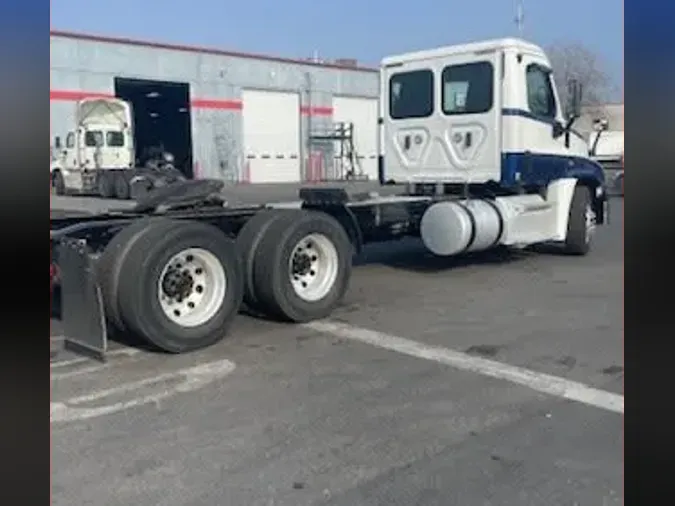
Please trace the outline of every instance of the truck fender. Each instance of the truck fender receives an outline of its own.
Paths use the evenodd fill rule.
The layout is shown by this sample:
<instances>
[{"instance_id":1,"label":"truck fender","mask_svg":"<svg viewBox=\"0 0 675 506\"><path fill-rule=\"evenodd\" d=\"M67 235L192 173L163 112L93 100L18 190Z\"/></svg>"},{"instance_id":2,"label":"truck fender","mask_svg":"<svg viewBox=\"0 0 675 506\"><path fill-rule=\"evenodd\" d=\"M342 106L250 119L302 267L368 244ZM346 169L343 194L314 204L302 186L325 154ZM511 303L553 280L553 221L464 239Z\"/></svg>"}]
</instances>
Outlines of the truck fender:
<instances>
[{"instance_id":1,"label":"truck fender","mask_svg":"<svg viewBox=\"0 0 675 506\"><path fill-rule=\"evenodd\" d=\"M319 205L304 202L302 206L303 209L313 210L323 212L331 216L335 219L342 225L351 241L356 254L360 253L363 247L363 237L356 217L352 211L346 206L341 204L329 205L325 204Z\"/></svg>"},{"instance_id":2,"label":"truck fender","mask_svg":"<svg viewBox=\"0 0 675 506\"><path fill-rule=\"evenodd\" d=\"M561 241L566 237L569 217L569 211L575 187L580 181L575 178L562 178L550 182L546 189L546 200L554 206L555 212L555 237Z\"/></svg>"}]
</instances>

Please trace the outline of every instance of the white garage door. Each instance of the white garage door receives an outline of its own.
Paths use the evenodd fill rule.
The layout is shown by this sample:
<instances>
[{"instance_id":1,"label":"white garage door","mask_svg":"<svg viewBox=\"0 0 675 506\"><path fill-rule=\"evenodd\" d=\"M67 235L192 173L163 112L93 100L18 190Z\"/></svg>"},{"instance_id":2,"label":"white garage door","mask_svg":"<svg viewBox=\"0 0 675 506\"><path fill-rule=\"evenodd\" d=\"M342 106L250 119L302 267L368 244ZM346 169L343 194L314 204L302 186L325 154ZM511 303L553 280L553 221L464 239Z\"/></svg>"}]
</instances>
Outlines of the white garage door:
<instances>
[{"instance_id":1,"label":"white garage door","mask_svg":"<svg viewBox=\"0 0 675 506\"><path fill-rule=\"evenodd\" d=\"M372 180L377 180L378 176L377 165L377 131L378 103L377 99L365 98L344 97L334 96L333 101L333 122L351 122L354 126L354 137L355 151L359 158L362 173Z\"/></svg>"},{"instance_id":2,"label":"white garage door","mask_svg":"<svg viewBox=\"0 0 675 506\"><path fill-rule=\"evenodd\" d=\"M243 90L242 94L243 110L243 134L246 169L248 182L258 183L296 182L300 180L300 102L299 94L267 91Z\"/></svg>"}]
</instances>

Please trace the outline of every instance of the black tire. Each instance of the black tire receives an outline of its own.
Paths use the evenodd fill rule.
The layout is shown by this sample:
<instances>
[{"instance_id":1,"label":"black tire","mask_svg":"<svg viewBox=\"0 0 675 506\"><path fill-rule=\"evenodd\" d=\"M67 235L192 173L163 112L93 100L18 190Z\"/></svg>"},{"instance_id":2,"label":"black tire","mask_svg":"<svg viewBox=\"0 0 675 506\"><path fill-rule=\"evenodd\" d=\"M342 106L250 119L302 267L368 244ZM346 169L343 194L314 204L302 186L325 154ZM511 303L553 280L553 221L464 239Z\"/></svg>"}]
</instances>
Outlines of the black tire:
<instances>
[{"instance_id":1,"label":"black tire","mask_svg":"<svg viewBox=\"0 0 675 506\"><path fill-rule=\"evenodd\" d=\"M133 245L136 239L142 235L148 227L163 227L167 232L176 226L176 222L163 218L145 218L133 222L115 234L102 253L97 263L97 277L101 290L105 307L105 311L108 321L121 332L127 330L120 314L118 298L118 288L120 279L122 275L122 264L129 250Z\"/></svg>"},{"instance_id":2,"label":"black tire","mask_svg":"<svg viewBox=\"0 0 675 506\"><path fill-rule=\"evenodd\" d=\"M244 302L251 309L261 310L260 309L255 291L254 276L254 262L258 246L272 224L278 220L286 217L292 215L297 219L303 211L295 210L289 210L267 209L259 212L249 220L244 225L237 236L236 241L238 253L241 261L245 280L244 287Z\"/></svg>"},{"instance_id":3,"label":"black tire","mask_svg":"<svg viewBox=\"0 0 675 506\"><path fill-rule=\"evenodd\" d=\"M230 324L240 309L243 295L243 277L234 242L213 226L196 222L174 222L172 227L164 222L156 226L152 224L136 237L121 261L120 270L124 275L119 278L117 297L121 319L128 328L161 350L172 353L182 353L210 346L223 338ZM158 290L162 271L171 258L187 248L201 248L214 256L224 271L227 282L227 286L216 312L205 322L196 326L183 326L169 319L160 307Z\"/></svg>"},{"instance_id":4,"label":"black tire","mask_svg":"<svg viewBox=\"0 0 675 506\"><path fill-rule=\"evenodd\" d=\"M121 172L116 174L114 178L114 191L116 199L124 200L128 200L130 196L130 188L128 179L125 173Z\"/></svg>"},{"instance_id":5,"label":"black tire","mask_svg":"<svg viewBox=\"0 0 675 506\"><path fill-rule=\"evenodd\" d=\"M114 175L110 171L102 170L98 174L97 186L99 197L109 199L113 197L115 192Z\"/></svg>"},{"instance_id":6,"label":"black tire","mask_svg":"<svg viewBox=\"0 0 675 506\"><path fill-rule=\"evenodd\" d=\"M255 292L259 305L264 308L266 313L283 320L300 323L327 317L338 305L346 293L351 275L353 247L345 230L335 219L324 213L312 211L304 211L296 215L288 215L271 223L257 248L253 268ZM337 254L337 275L329 290L322 298L310 302L299 297L293 287L289 270L289 265L293 251L298 243L309 234L320 234L329 240Z\"/></svg>"},{"instance_id":7,"label":"black tire","mask_svg":"<svg viewBox=\"0 0 675 506\"><path fill-rule=\"evenodd\" d=\"M565 252L568 254L581 256L586 254L591 250L592 234L588 234L588 222L586 214L588 210L592 205L591 194L589 188L578 184L575 188L570 207L569 214L566 240L565 241Z\"/></svg>"},{"instance_id":8,"label":"black tire","mask_svg":"<svg viewBox=\"0 0 675 506\"><path fill-rule=\"evenodd\" d=\"M61 171L54 171L52 178L52 185L54 189L56 195L61 196L65 195L66 191L64 178Z\"/></svg>"},{"instance_id":9,"label":"black tire","mask_svg":"<svg viewBox=\"0 0 675 506\"><path fill-rule=\"evenodd\" d=\"M624 175L621 175L616 178L615 183L615 191L619 197L624 197Z\"/></svg>"}]
</instances>

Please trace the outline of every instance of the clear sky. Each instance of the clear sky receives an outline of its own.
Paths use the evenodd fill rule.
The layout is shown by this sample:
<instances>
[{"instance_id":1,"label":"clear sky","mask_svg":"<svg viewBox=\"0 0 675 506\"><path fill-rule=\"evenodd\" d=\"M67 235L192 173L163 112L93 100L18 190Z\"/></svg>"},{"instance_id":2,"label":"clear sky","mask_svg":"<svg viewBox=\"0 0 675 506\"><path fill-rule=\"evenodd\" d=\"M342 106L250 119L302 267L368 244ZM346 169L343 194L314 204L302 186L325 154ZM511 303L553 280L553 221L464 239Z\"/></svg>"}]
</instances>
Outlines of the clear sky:
<instances>
[{"instance_id":1,"label":"clear sky","mask_svg":"<svg viewBox=\"0 0 675 506\"><path fill-rule=\"evenodd\" d=\"M343 0L325 1L297 0L239 0L117 0L110 2L83 0L51 0L51 27L57 29L204 46L291 57L311 57L316 50L322 58L355 58L364 64L375 65L385 55L488 38L518 35L515 22L516 0ZM543 46L558 42L580 42L599 55L618 86L622 83L623 43L623 0L525 0L524 37Z\"/></svg>"}]
</instances>

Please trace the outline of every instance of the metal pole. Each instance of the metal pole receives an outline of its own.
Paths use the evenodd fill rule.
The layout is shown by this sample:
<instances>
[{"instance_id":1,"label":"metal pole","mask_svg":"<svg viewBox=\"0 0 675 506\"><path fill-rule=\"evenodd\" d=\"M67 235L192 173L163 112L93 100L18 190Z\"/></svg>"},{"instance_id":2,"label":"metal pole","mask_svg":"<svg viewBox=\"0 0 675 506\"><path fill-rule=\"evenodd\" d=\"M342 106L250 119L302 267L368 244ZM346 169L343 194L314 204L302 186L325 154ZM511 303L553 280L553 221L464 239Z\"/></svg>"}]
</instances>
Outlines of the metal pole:
<instances>
[{"instance_id":1,"label":"metal pole","mask_svg":"<svg viewBox=\"0 0 675 506\"><path fill-rule=\"evenodd\" d=\"M525 15L524 8L525 10L524 4L524 0L516 0L516 4L515 8L516 12L515 19L514 19L516 24L519 36L522 37L524 32L524 27Z\"/></svg>"},{"instance_id":2,"label":"metal pole","mask_svg":"<svg viewBox=\"0 0 675 506\"><path fill-rule=\"evenodd\" d=\"M310 72L305 72L306 98L306 107L307 113L305 139L305 150L306 152L303 157L304 165L304 176L306 180L309 176L310 168L312 165L312 144L311 139L313 123L312 114L312 76Z\"/></svg>"}]
</instances>

